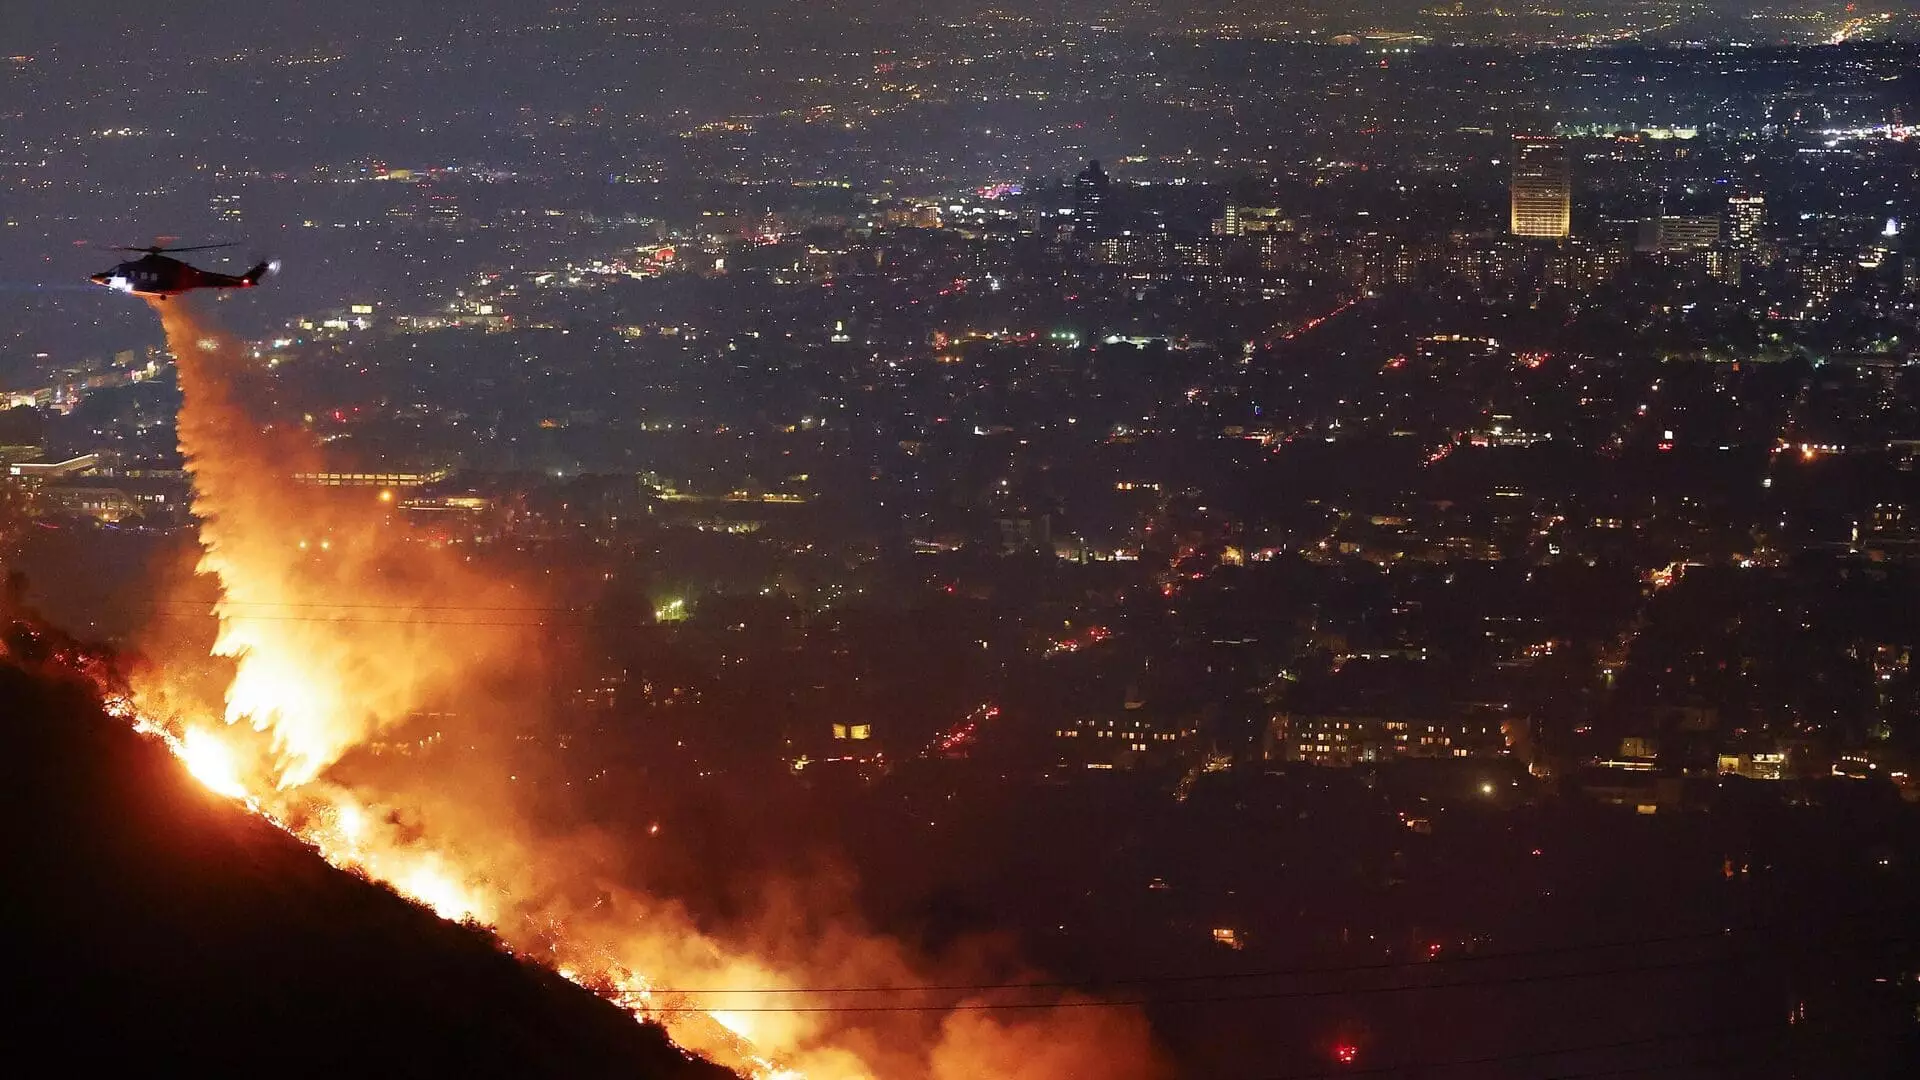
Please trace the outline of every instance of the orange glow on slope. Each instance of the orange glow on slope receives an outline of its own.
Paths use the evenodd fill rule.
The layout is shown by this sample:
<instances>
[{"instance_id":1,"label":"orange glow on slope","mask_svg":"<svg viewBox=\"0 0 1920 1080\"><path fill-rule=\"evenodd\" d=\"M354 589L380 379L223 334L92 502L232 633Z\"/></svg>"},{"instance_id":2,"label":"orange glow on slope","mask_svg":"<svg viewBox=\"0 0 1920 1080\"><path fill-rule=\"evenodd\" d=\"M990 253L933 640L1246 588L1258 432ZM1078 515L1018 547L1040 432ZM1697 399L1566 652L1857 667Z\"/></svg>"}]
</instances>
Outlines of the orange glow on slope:
<instances>
[{"instance_id":1,"label":"orange glow on slope","mask_svg":"<svg viewBox=\"0 0 1920 1080\"><path fill-rule=\"evenodd\" d=\"M752 1033L745 1016L724 1010L713 1010L709 1014L714 1020L729 1031L744 1039L751 1039Z\"/></svg>"},{"instance_id":2,"label":"orange glow on slope","mask_svg":"<svg viewBox=\"0 0 1920 1080\"><path fill-rule=\"evenodd\" d=\"M403 894L428 907L444 918L457 921L474 918L482 914L483 899L463 886L439 860L430 858L417 861L392 880L394 887Z\"/></svg>"},{"instance_id":3,"label":"orange glow on slope","mask_svg":"<svg viewBox=\"0 0 1920 1080\"><path fill-rule=\"evenodd\" d=\"M178 744L177 752L188 771L202 784L215 793L234 799L246 799L250 793L240 779L234 754L226 744L202 727L188 728Z\"/></svg>"}]
</instances>

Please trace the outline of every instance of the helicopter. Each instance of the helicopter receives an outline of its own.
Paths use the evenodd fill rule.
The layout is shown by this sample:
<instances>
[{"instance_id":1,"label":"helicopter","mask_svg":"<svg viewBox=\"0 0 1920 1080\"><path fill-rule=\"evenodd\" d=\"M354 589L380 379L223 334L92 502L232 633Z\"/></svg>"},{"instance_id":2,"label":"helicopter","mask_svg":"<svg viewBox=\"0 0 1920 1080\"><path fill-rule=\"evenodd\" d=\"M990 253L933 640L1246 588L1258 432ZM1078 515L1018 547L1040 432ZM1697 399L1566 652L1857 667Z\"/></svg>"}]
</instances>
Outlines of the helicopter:
<instances>
[{"instance_id":1,"label":"helicopter","mask_svg":"<svg viewBox=\"0 0 1920 1080\"><path fill-rule=\"evenodd\" d=\"M259 284L264 277L278 268L277 262L261 262L238 276L202 270L169 256L173 254L220 249L235 246L229 243L185 247L123 247L106 249L141 254L141 258L124 262L89 278L93 283L137 296L161 300L197 289L251 288Z\"/></svg>"}]
</instances>

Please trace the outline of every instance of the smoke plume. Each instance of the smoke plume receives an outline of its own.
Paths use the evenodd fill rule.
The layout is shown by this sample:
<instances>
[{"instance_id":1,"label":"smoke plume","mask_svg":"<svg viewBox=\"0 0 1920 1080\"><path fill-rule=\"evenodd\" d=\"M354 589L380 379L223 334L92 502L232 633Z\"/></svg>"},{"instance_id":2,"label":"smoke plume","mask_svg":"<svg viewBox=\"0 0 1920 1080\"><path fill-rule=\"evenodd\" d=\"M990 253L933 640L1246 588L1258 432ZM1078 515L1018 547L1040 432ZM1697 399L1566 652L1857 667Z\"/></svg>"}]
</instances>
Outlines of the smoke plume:
<instances>
[{"instance_id":1,"label":"smoke plume","mask_svg":"<svg viewBox=\"0 0 1920 1080\"><path fill-rule=\"evenodd\" d=\"M298 430L262 425L241 407L236 387L248 364L244 345L202 324L186 301L155 301L176 361L183 400L178 420L179 443L192 479L203 554L199 570L220 580L220 634L213 651L235 661L235 676L226 696L226 718L271 733L277 785L295 785L312 780L346 750L380 734L416 710L459 690L478 674L506 675L536 653L523 647L507 613L538 606L513 584L488 580L450 551L405 543L386 519L388 511L373 489L356 489L364 498L338 497L294 481L295 474L324 472L313 438Z\"/></svg>"},{"instance_id":2,"label":"smoke plume","mask_svg":"<svg viewBox=\"0 0 1920 1080\"><path fill-rule=\"evenodd\" d=\"M523 811L494 747L500 732L538 717L542 612L553 608L535 588L489 575L457 547L415 542L374 489L334 489L295 478L324 471L321 448L309 431L264 420L246 401L254 365L249 350L179 299L155 303L177 365L183 401L177 425L200 523L201 571L219 581L217 653L233 665L223 704L202 708L163 672L138 688L142 710L205 784L247 801L315 844L333 862L384 882L448 917L485 921L513 948L665 1025L679 1044L754 1077L818 1080L970 1080L974 1078L1143 1080L1160 1075L1141 1017L1107 1008L991 1010L1006 994L969 1001L956 992L917 991L856 999L913 1010L811 1011L849 1001L833 994L719 992L788 987L972 985L1027 974L987 955L934 962L866 928L829 883L769 882L763 914L743 928L703 934L693 912L648 894L621 838L582 821L562 830ZM387 755L397 763L370 780L348 765L353 754ZM467 753L406 755L424 738L454 742ZM1045 1002L1024 991L1019 1003Z\"/></svg>"}]
</instances>

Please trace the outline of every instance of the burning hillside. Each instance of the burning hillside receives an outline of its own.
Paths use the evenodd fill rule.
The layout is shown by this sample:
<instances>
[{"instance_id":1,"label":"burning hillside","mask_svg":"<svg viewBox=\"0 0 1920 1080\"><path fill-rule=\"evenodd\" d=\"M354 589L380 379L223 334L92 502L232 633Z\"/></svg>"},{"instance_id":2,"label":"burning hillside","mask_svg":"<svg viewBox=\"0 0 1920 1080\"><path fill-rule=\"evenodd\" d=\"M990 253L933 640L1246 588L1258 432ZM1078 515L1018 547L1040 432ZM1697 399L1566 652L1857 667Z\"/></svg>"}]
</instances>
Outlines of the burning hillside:
<instances>
[{"instance_id":1,"label":"burning hillside","mask_svg":"<svg viewBox=\"0 0 1920 1080\"><path fill-rule=\"evenodd\" d=\"M166 743L200 782L311 844L331 863L384 883L447 919L487 925L504 946L666 1028L677 1044L750 1076L837 1080L1104 1077L1126 1080L1157 1075L1141 1019L1105 1008L1052 1010L1050 996L970 1001L962 991L915 990L905 1003L884 988L978 984L1019 974L1001 966L968 968L959 979L892 940L862 931L859 919L801 883L767 891L782 896L749 931L705 934L679 905L649 896L620 839L588 826L535 825L498 750L511 732L537 722L543 705L532 692L549 632L538 590L493 576L457 549L414 542L373 496L357 502L294 482L320 459L318 444L298 426L278 426L246 405L252 370L247 350L177 301L159 304L184 395L177 431L194 485L205 573L219 583L217 655L232 664L222 701L202 700L192 679L164 667L142 674L109 708ZM354 760L370 747L430 739L457 742L463 757L380 770L377 783ZM153 642L157 654L179 654L178 634ZM444 718L430 734L410 726L423 713ZM883 987L846 1004L841 987Z\"/></svg>"},{"instance_id":2,"label":"burning hillside","mask_svg":"<svg viewBox=\"0 0 1920 1080\"><path fill-rule=\"evenodd\" d=\"M634 1024L623 1012L502 951L486 933L440 920L363 879L331 869L299 841L192 782L162 748L103 711L97 685L104 668L79 650L20 624L0 647L0 712L10 750L0 761L5 847L13 869L7 894L17 940L7 965L18 992L8 1008L17 1053L30 1045L74 1075L134 1064L227 1076L264 1067L289 1075L636 1076L694 1080L727 1075L672 1048L658 1029Z\"/></svg>"}]
</instances>

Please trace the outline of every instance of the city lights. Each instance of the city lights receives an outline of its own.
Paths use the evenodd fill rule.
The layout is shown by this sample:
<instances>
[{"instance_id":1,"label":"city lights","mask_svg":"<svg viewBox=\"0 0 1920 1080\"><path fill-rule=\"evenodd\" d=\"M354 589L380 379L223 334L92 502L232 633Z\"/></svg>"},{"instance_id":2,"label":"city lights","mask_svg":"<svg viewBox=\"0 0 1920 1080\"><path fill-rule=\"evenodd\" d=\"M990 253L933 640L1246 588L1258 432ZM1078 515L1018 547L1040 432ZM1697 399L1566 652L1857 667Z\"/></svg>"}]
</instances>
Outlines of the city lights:
<instances>
[{"instance_id":1,"label":"city lights","mask_svg":"<svg viewBox=\"0 0 1920 1080\"><path fill-rule=\"evenodd\" d=\"M45 5L0 58L4 252L0 349L0 712L13 743L20 985L22 1018L80 1074L123 1071L87 1055L126 1049L140 1068L218 1076L240 1060L303 1072L894 1080L1766 1072L1902 1075L1920 981L1892 914L1920 907L1909 851L1920 820L1920 417L1920 20L1888 0L1822 5L905 5L394 4L262 0L197 19L132 5Z\"/></svg>"}]
</instances>

